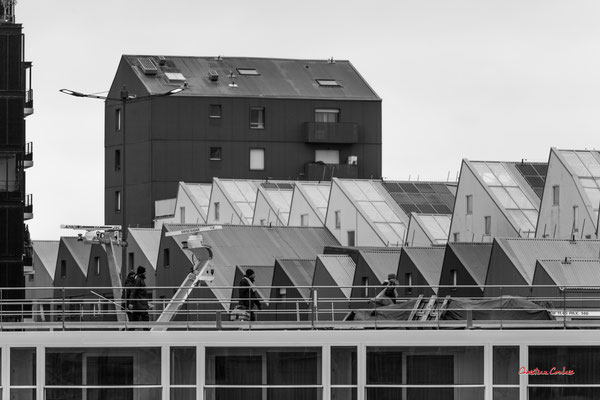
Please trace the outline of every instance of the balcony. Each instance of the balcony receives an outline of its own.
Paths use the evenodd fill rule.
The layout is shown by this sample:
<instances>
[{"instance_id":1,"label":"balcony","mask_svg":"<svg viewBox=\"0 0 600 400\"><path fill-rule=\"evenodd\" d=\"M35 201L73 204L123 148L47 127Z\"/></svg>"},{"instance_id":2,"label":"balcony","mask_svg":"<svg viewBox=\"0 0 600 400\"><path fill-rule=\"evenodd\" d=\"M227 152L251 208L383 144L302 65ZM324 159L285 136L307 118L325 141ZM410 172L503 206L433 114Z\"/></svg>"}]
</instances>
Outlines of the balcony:
<instances>
[{"instance_id":1,"label":"balcony","mask_svg":"<svg viewBox=\"0 0 600 400\"><path fill-rule=\"evenodd\" d=\"M33 114L34 110L33 109L33 91L34 90L30 89L25 92L25 97L24 116L26 117Z\"/></svg>"},{"instance_id":2,"label":"balcony","mask_svg":"<svg viewBox=\"0 0 600 400\"><path fill-rule=\"evenodd\" d=\"M358 169L357 165L347 164L335 164L313 163L305 163L304 179L311 181L326 181L330 180L334 177L338 178L357 179L358 177Z\"/></svg>"},{"instance_id":3,"label":"balcony","mask_svg":"<svg viewBox=\"0 0 600 400\"><path fill-rule=\"evenodd\" d=\"M26 145L23 163L24 169L29 168L33 166L33 143L29 141Z\"/></svg>"},{"instance_id":4,"label":"balcony","mask_svg":"<svg viewBox=\"0 0 600 400\"><path fill-rule=\"evenodd\" d=\"M24 220L28 220L33 218L33 195L31 194L27 194L25 198L24 209Z\"/></svg>"},{"instance_id":5,"label":"balcony","mask_svg":"<svg viewBox=\"0 0 600 400\"><path fill-rule=\"evenodd\" d=\"M317 122L305 122L305 142L310 143L325 143L348 144L358 143L358 131L359 125L355 123Z\"/></svg>"}]
</instances>

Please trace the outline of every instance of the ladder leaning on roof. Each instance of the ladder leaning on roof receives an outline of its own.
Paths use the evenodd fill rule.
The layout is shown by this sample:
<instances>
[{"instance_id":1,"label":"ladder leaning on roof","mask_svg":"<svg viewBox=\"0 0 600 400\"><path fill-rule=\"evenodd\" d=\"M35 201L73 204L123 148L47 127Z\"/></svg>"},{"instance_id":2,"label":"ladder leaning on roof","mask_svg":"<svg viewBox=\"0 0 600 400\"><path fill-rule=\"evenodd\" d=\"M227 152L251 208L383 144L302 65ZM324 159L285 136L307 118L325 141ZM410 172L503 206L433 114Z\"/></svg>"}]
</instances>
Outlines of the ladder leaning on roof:
<instances>
[{"instance_id":1,"label":"ladder leaning on roof","mask_svg":"<svg viewBox=\"0 0 600 400\"><path fill-rule=\"evenodd\" d=\"M209 265L213 255L210 246L204 245L202 237L198 233L204 231L222 229L222 226L208 226L210 227L194 228L166 233L165 236L173 236L190 233L190 235L184 244L184 248L190 251L195 256L197 260L191 273L186 276L181 285L155 322L164 323L171 321L175 316L181 307L187 300L193 289L199 281L210 281L214 280L214 270L210 269ZM157 326L151 329L153 331L165 331L168 327L164 326Z\"/></svg>"}]
</instances>

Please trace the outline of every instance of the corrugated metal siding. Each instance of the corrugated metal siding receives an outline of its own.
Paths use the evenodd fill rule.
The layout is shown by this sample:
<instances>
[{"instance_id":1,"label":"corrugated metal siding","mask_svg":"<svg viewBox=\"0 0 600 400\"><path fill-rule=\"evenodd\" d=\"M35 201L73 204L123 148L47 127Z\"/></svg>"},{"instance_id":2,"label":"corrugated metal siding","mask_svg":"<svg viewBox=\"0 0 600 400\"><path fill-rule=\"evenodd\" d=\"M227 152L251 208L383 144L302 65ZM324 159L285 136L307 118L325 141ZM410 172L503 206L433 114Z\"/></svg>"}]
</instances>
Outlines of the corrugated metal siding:
<instances>
[{"instance_id":1,"label":"corrugated metal siding","mask_svg":"<svg viewBox=\"0 0 600 400\"><path fill-rule=\"evenodd\" d=\"M445 248L439 247L404 247L403 250L410 258L426 280L433 290L437 292L437 286L439 285L443 262Z\"/></svg>"},{"instance_id":2,"label":"corrugated metal siding","mask_svg":"<svg viewBox=\"0 0 600 400\"><path fill-rule=\"evenodd\" d=\"M315 268L315 259L278 259L277 263L288 276L304 300L310 300L310 289L313 280Z\"/></svg>"},{"instance_id":3,"label":"corrugated metal siding","mask_svg":"<svg viewBox=\"0 0 600 400\"><path fill-rule=\"evenodd\" d=\"M180 96L236 96L302 98L376 100L381 100L357 72L349 61L341 60L331 63L321 60L264 59L258 58L233 58L225 57L220 62L211 57L182 57L166 56L167 62L184 75L189 88ZM164 79L161 66L157 75L146 75L139 69L137 58L151 56L125 55L124 57L150 93L154 94L163 93L173 89L173 84ZM335 79L341 87L321 87L315 79ZM252 68L257 70L260 76L241 76L235 68ZM209 70L215 70L219 76L218 82L211 82L207 79ZM237 77L233 80L229 79L230 70ZM233 88L228 85L233 81L238 85Z\"/></svg>"},{"instance_id":4,"label":"corrugated metal siding","mask_svg":"<svg viewBox=\"0 0 600 400\"><path fill-rule=\"evenodd\" d=\"M84 276L87 276L88 266L92 246L84 244L83 242L79 242L76 237L62 237L61 239L81 270Z\"/></svg>"},{"instance_id":5,"label":"corrugated metal siding","mask_svg":"<svg viewBox=\"0 0 600 400\"><path fill-rule=\"evenodd\" d=\"M313 274L314 272L314 259L318 253L322 253L325 246L336 246L340 244L325 227L274 227L231 225L224 225L222 230L202 232L204 242L212 248L213 254L213 259L211 263L215 270L215 279L211 286L234 286L235 269L237 265L274 265L277 258L313 259ZM220 301L225 302L230 298L231 289L211 288ZM174 225L166 224L164 228L168 231L176 231L205 225ZM188 235L179 235L174 238L177 244L181 249L181 241L186 239ZM186 255L191 262L190 252L184 251ZM312 279L308 284L312 283Z\"/></svg>"},{"instance_id":6,"label":"corrugated metal siding","mask_svg":"<svg viewBox=\"0 0 600 400\"><path fill-rule=\"evenodd\" d=\"M467 271L469 272L477 284L481 286L485 285L492 247L492 243L448 243L451 249Z\"/></svg>"},{"instance_id":7,"label":"corrugated metal siding","mask_svg":"<svg viewBox=\"0 0 600 400\"><path fill-rule=\"evenodd\" d=\"M136 242L154 269L156 270L158 254L160 248L161 230L159 229L152 229L130 228L129 232Z\"/></svg>"},{"instance_id":8,"label":"corrugated metal siding","mask_svg":"<svg viewBox=\"0 0 600 400\"><path fill-rule=\"evenodd\" d=\"M329 273L347 298L351 298L352 285L356 269L356 265L350 256L334 255L319 255L318 258L324 267Z\"/></svg>"},{"instance_id":9,"label":"corrugated metal siding","mask_svg":"<svg viewBox=\"0 0 600 400\"><path fill-rule=\"evenodd\" d=\"M396 273L398 269L399 261L401 253L401 248L399 248L395 251L385 250L380 251L374 250L360 250L361 255L378 279L382 282L386 279L389 273Z\"/></svg>"},{"instance_id":10,"label":"corrugated metal siding","mask_svg":"<svg viewBox=\"0 0 600 400\"><path fill-rule=\"evenodd\" d=\"M577 260L571 259L568 263L564 263L564 260L537 260L558 286L569 286L584 287L589 286L600 287L600 260Z\"/></svg>"},{"instance_id":11,"label":"corrugated metal siding","mask_svg":"<svg viewBox=\"0 0 600 400\"><path fill-rule=\"evenodd\" d=\"M568 240L546 239L529 239L501 238L496 240L529 284L532 284L536 261L540 259L564 259L565 257L580 258L597 258L600 251L600 240L582 240L572 242Z\"/></svg>"},{"instance_id":12,"label":"corrugated metal siding","mask_svg":"<svg viewBox=\"0 0 600 400\"><path fill-rule=\"evenodd\" d=\"M32 241L33 249L34 252L42 263L41 267L45 269L51 278L54 279L58 255L59 245L59 241Z\"/></svg>"}]
</instances>

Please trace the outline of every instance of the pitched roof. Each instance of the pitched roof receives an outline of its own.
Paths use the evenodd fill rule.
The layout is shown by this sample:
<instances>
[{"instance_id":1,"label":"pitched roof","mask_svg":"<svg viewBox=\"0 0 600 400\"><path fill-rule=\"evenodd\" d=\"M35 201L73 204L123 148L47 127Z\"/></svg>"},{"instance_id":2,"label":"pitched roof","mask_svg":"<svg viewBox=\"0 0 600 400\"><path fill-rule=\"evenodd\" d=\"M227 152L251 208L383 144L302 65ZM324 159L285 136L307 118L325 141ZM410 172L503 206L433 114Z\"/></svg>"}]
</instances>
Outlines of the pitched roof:
<instances>
[{"instance_id":1,"label":"pitched roof","mask_svg":"<svg viewBox=\"0 0 600 400\"><path fill-rule=\"evenodd\" d=\"M356 265L350 256L344 255L317 255L317 263L321 263L328 272L347 298L351 298L352 285L356 269Z\"/></svg>"},{"instance_id":2,"label":"pitched roof","mask_svg":"<svg viewBox=\"0 0 600 400\"><path fill-rule=\"evenodd\" d=\"M156 271L156 265L157 263L161 237L161 229L135 228L129 228L129 234L133 237L147 259L152 266Z\"/></svg>"},{"instance_id":3,"label":"pitched roof","mask_svg":"<svg viewBox=\"0 0 600 400\"><path fill-rule=\"evenodd\" d=\"M543 193L548 167L548 163L529 163L522 162L518 163L514 163L514 165L517 170L523 177L532 189L539 199L541 199Z\"/></svg>"},{"instance_id":4,"label":"pitched roof","mask_svg":"<svg viewBox=\"0 0 600 400\"><path fill-rule=\"evenodd\" d=\"M84 276L87 276L88 267L91 250L92 246L79 241L77 237L61 237L61 240L65 245L75 261Z\"/></svg>"},{"instance_id":5,"label":"pitched roof","mask_svg":"<svg viewBox=\"0 0 600 400\"><path fill-rule=\"evenodd\" d=\"M536 261L540 259L564 259L565 257L582 258L597 258L600 251L600 240L583 240L575 241L555 239L530 239L508 238L496 238L495 243L500 246L516 267L527 282L528 284L532 284Z\"/></svg>"},{"instance_id":6,"label":"pitched roof","mask_svg":"<svg viewBox=\"0 0 600 400\"><path fill-rule=\"evenodd\" d=\"M294 183L260 183L260 190L263 194L268 205L271 210L284 225L288 224L291 205L294 186Z\"/></svg>"},{"instance_id":7,"label":"pitched roof","mask_svg":"<svg viewBox=\"0 0 600 400\"><path fill-rule=\"evenodd\" d=\"M314 211L320 218L321 222L325 221L331 187L331 182L297 182L296 187L305 198Z\"/></svg>"},{"instance_id":8,"label":"pitched roof","mask_svg":"<svg viewBox=\"0 0 600 400\"><path fill-rule=\"evenodd\" d=\"M430 240L432 244L442 245L447 243L450 230L452 215L440 214L427 214L411 213L411 221L415 221L422 229ZM411 238L407 238L407 242L411 240Z\"/></svg>"},{"instance_id":9,"label":"pitched roof","mask_svg":"<svg viewBox=\"0 0 600 400\"><path fill-rule=\"evenodd\" d=\"M276 262L282 269L290 279L304 300L310 299L310 286L311 288L315 269L315 259L277 259Z\"/></svg>"},{"instance_id":10,"label":"pitched roof","mask_svg":"<svg viewBox=\"0 0 600 400\"><path fill-rule=\"evenodd\" d=\"M455 242L447 244L461 263L474 279L477 285L483 287L485 284L492 248L492 243L468 243Z\"/></svg>"},{"instance_id":11,"label":"pitched roof","mask_svg":"<svg viewBox=\"0 0 600 400\"><path fill-rule=\"evenodd\" d=\"M277 258L295 258L302 259L313 258L323 251L324 246L338 246L339 244L335 238L325 227L276 227L233 225L223 225L222 229L202 232L203 242L212 247L213 257L211 263L215 270L215 279L212 286L232 286L235 272L236 265L273 265ZM176 231L206 225L190 224L165 224L165 230L170 231ZM218 299L225 302L230 294L226 289L212 288ZM181 248L181 240L185 235L174 236L176 244ZM186 256L191 260L190 252L185 252Z\"/></svg>"},{"instance_id":12,"label":"pitched roof","mask_svg":"<svg viewBox=\"0 0 600 400\"><path fill-rule=\"evenodd\" d=\"M210 202L210 198L212 189L212 183L192 183L180 182L182 188L188 195L190 199L204 220L206 221L207 216Z\"/></svg>"},{"instance_id":13,"label":"pitched roof","mask_svg":"<svg viewBox=\"0 0 600 400\"><path fill-rule=\"evenodd\" d=\"M38 257L42 264L42 267L46 269L50 277L54 279L58 255L59 245L60 241L53 241L34 240L32 243L34 254Z\"/></svg>"},{"instance_id":14,"label":"pitched roof","mask_svg":"<svg viewBox=\"0 0 600 400\"><path fill-rule=\"evenodd\" d=\"M395 248L396 251L378 250L360 250L359 253L376 276L382 282L386 279L389 273L397 273L401 252L401 248Z\"/></svg>"},{"instance_id":15,"label":"pitched roof","mask_svg":"<svg viewBox=\"0 0 600 400\"><path fill-rule=\"evenodd\" d=\"M452 214L455 199L456 183L408 181L385 181L381 183L394 200L408 216L412 212L427 214Z\"/></svg>"},{"instance_id":16,"label":"pitched roof","mask_svg":"<svg viewBox=\"0 0 600 400\"><path fill-rule=\"evenodd\" d=\"M323 60L307 60L239 57L226 57L164 56L164 66L156 55L124 55L123 60L127 63L150 94L158 94L167 92L177 86L187 83L187 89L176 96L256 97L371 100L380 101L380 99L349 61L341 60L330 62ZM216 81L209 80L209 72L219 75ZM255 71L252 75L244 74L242 69ZM316 80L334 80L327 85ZM153 73L145 75L143 69Z\"/></svg>"},{"instance_id":17,"label":"pitched roof","mask_svg":"<svg viewBox=\"0 0 600 400\"><path fill-rule=\"evenodd\" d=\"M437 292L440 279L445 249L444 247L403 247L402 252L411 259L416 268L419 270L427 282L435 292Z\"/></svg>"},{"instance_id":18,"label":"pitched roof","mask_svg":"<svg viewBox=\"0 0 600 400\"><path fill-rule=\"evenodd\" d=\"M573 288L591 288L591 286L596 288L600 287L600 259L569 259L566 264L564 260L538 260L538 262L546 271L555 283L559 286L565 286Z\"/></svg>"}]
</instances>

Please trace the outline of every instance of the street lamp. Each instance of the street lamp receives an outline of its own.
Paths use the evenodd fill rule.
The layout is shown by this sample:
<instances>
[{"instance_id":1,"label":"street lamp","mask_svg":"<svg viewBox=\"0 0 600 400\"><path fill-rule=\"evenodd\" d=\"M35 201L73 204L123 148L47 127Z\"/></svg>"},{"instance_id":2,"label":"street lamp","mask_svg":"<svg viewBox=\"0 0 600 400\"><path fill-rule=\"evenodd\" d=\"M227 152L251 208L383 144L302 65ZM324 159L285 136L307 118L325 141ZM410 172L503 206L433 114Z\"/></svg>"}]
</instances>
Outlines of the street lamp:
<instances>
[{"instance_id":1,"label":"street lamp","mask_svg":"<svg viewBox=\"0 0 600 400\"><path fill-rule=\"evenodd\" d=\"M138 97L135 95L131 95L125 85L124 85L118 98L113 97L101 96L93 94L86 94L68 89L59 89L60 92L71 96L121 102L122 106L122 183L120 204L122 220L121 229L121 240L122 252L121 271L124 272L127 260L126 253L128 224L127 226L126 189L126 104L146 100L153 98L173 95L184 91L186 87L179 87L163 93L154 94Z\"/></svg>"}]
</instances>

